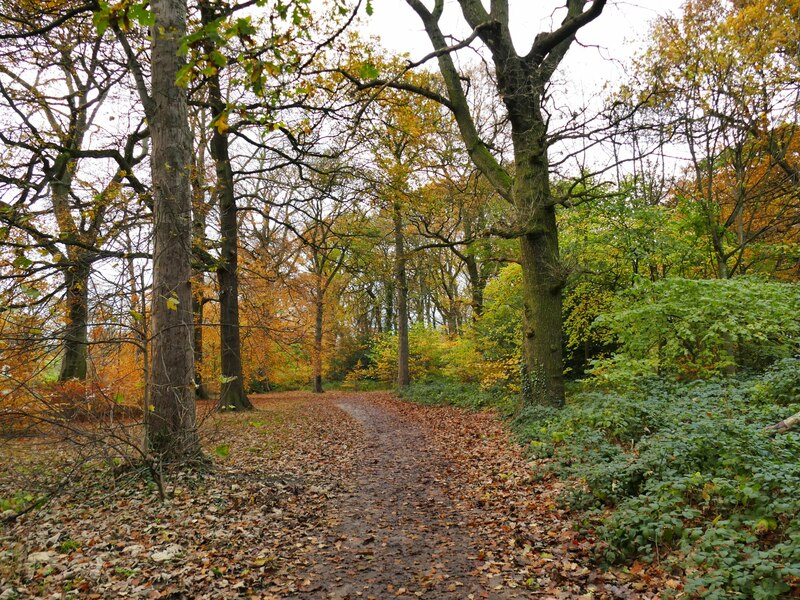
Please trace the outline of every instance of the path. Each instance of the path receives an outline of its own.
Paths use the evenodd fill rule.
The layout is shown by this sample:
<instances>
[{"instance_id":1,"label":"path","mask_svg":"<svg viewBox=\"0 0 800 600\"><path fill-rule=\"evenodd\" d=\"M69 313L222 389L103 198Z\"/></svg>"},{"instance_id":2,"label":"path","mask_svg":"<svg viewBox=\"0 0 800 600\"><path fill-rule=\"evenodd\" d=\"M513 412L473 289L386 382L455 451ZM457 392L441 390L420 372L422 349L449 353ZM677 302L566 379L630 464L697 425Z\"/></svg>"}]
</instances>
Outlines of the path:
<instances>
[{"instance_id":1,"label":"path","mask_svg":"<svg viewBox=\"0 0 800 600\"><path fill-rule=\"evenodd\" d=\"M255 396L256 412L213 414L203 428L206 451L215 468L203 474L188 470L167 473L164 503L141 476L111 480L103 469L93 469L36 514L31 512L0 531L0 598L61 597L68 592L94 598L203 599L255 598L360 599L416 598L439 599L589 598L596 600L655 598L664 587L654 568L636 564L629 571L601 572L590 564L595 542L576 531L569 514L557 503L559 480L544 475L511 440L506 426L491 415L448 408L428 408L403 402L389 392L312 394L295 392ZM0 475L22 464L41 469L70 463L70 447L55 440L34 440L28 445L14 441L14 447L26 460L0 452ZM0 477L0 498L9 496L14 487Z\"/></svg>"},{"instance_id":2,"label":"path","mask_svg":"<svg viewBox=\"0 0 800 600\"><path fill-rule=\"evenodd\" d=\"M308 577L312 582L299 597L340 598L374 597L381 598L390 595L423 596L433 598L522 598L520 592L505 588L502 576L476 570L482 562L477 559L486 541L473 536L467 524L471 516L458 508L442 483L448 477L446 460L439 456L429 442L430 433L403 419L396 413L362 398L347 398L335 404L359 422L368 441L351 490L338 500L334 510L341 521L317 556L310 558L315 563Z\"/></svg>"}]
</instances>

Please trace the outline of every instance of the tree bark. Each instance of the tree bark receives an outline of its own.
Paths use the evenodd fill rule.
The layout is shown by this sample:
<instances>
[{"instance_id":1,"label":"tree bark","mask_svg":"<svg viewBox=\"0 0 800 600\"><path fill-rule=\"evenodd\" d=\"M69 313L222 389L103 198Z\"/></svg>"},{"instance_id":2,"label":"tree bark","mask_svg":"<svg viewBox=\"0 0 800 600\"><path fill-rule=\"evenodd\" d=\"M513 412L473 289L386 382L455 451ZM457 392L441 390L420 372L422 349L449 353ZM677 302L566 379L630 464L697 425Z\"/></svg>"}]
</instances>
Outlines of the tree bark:
<instances>
[{"instance_id":1,"label":"tree bark","mask_svg":"<svg viewBox=\"0 0 800 600\"><path fill-rule=\"evenodd\" d=\"M397 295L396 313L397 317L398 359L398 367L397 386L406 388L410 383L409 356L409 345L408 334L409 322L407 301L408 291L402 217L400 202L395 202L393 206L393 217L395 244L394 283Z\"/></svg>"},{"instance_id":2,"label":"tree bark","mask_svg":"<svg viewBox=\"0 0 800 600\"><path fill-rule=\"evenodd\" d=\"M191 166L191 136L188 123L186 90L179 87L175 81L182 61L178 44L185 34L187 14L186 0L154 0L151 5L155 18L152 34L152 113L149 117L152 143L151 168L153 187L153 285L152 306L151 405L146 413L147 442L149 449L163 460L171 462L198 459L201 453L197 429L194 393L193 330L191 284L192 234L190 174Z\"/></svg>"},{"instance_id":3,"label":"tree bark","mask_svg":"<svg viewBox=\"0 0 800 600\"><path fill-rule=\"evenodd\" d=\"M204 381L200 370L203 360L204 317L203 312L204 303L202 297L194 292L192 299L192 308L194 328L194 337L193 341L194 347L195 381L195 394L197 399L208 400L210 396L208 389ZM193 282L197 282L202 275L193 277Z\"/></svg>"},{"instance_id":4,"label":"tree bark","mask_svg":"<svg viewBox=\"0 0 800 600\"><path fill-rule=\"evenodd\" d=\"M549 171L546 147L541 139L525 139L530 133L514 134L517 178L513 189L518 212L528 218L528 232L520 238L523 293L523 354L522 381L523 397L526 402L560 406L564 403L563 351L562 344L562 290L565 283L560 265L555 207L550 202Z\"/></svg>"},{"instance_id":5,"label":"tree bark","mask_svg":"<svg viewBox=\"0 0 800 600\"><path fill-rule=\"evenodd\" d=\"M88 311L88 290L91 268L79 258L64 270L65 286L66 322L62 352L63 356L58 381L63 382L73 379L84 380L87 375Z\"/></svg>"},{"instance_id":6,"label":"tree bark","mask_svg":"<svg viewBox=\"0 0 800 600\"><path fill-rule=\"evenodd\" d=\"M477 261L474 255L468 252L465 261L470 287L471 294L472 320L475 321L479 319L483 311L484 295L485 279L481 277Z\"/></svg>"},{"instance_id":7,"label":"tree bark","mask_svg":"<svg viewBox=\"0 0 800 600\"><path fill-rule=\"evenodd\" d=\"M208 77L207 86L212 118L212 132L210 152L215 165L216 179L215 192L220 210L220 232L221 240L220 259L217 269L220 306L220 352L222 381L220 396L220 407L229 410L250 410L254 407L245 393L242 368L238 288L238 222L233 173L230 161L228 136L222 120L226 117L226 104L222 95L218 71ZM202 23L209 24L218 16L211 2L201 1L200 6Z\"/></svg>"},{"instance_id":8,"label":"tree bark","mask_svg":"<svg viewBox=\"0 0 800 600\"><path fill-rule=\"evenodd\" d=\"M322 365L324 312L324 305L322 288L318 286L316 291L315 306L315 325L313 355L313 370L314 374L313 389L314 393L323 393L322 378Z\"/></svg>"},{"instance_id":9,"label":"tree bark","mask_svg":"<svg viewBox=\"0 0 800 600\"><path fill-rule=\"evenodd\" d=\"M394 307L395 285L395 281L390 281L386 283L385 292L385 318L383 330L390 333L395 327L395 314Z\"/></svg>"},{"instance_id":10,"label":"tree bark","mask_svg":"<svg viewBox=\"0 0 800 600\"><path fill-rule=\"evenodd\" d=\"M194 344L195 394L197 399L205 400L209 399L209 390L203 379L201 368L204 356L203 344L204 332L204 316L203 311L205 300L203 296L202 285L204 281L204 271L202 267L194 266L192 272L192 307L194 326ZM204 169L205 165L205 151L206 141L201 115L201 123L199 139L194 153L195 161L193 167L192 179L193 199L192 221L193 245L202 246L205 235L206 224L205 181Z\"/></svg>"},{"instance_id":11,"label":"tree bark","mask_svg":"<svg viewBox=\"0 0 800 600\"><path fill-rule=\"evenodd\" d=\"M773 434L778 433L784 433L789 431L800 425L800 413L797 413L775 424L765 428L766 431Z\"/></svg>"}]
</instances>

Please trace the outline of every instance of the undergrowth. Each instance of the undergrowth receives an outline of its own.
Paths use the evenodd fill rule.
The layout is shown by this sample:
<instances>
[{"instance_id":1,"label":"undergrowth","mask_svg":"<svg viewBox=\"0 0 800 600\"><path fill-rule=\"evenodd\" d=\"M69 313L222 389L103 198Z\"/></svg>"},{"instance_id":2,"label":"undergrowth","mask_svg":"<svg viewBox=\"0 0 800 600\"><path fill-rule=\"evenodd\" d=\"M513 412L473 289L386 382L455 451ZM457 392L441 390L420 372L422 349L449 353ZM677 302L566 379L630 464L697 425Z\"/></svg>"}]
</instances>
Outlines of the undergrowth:
<instances>
[{"instance_id":1,"label":"undergrowth","mask_svg":"<svg viewBox=\"0 0 800 600\"><path fill-rule=\"evenodd\" d=\"M535 457L552 457L552 469L570 483L563 499L572 508L587 511L597 524L596 532L601 541L598 559L608 565L634 560L658 562L670 570L683 572L687 578L686 593L704 598L778 598L800 585L800 432L769 436L764 428L800 410L800 359L784 359L762 375L719 380L669 384L650 378L623 393L588 390L574 394L563 411L529 406L515 419L514 428Z\"/></svg>"},{"instance_id":2,"label":"undergrowth","mask_svg":"<svg viewBox=\"0 0 800 600\"><path fill-rule=\"evenodd\" d=\"M443 378L436 378L413 383L406 388L400 390L400 394L404 399L419 404L429 406L455 406L469 410L495 409L507 416L512 415L518 403L517 399L496 390L484 390L476 383L465 383Z\"/></svg>"},{"instance_id":3,"label":"undergrowth","mask_svg":"<svg viewBox=\"0 0 800 600\"><path fill-rule=\"evenodd\" d=\"M573 509L582 511L599 540L597 560L606 565L629 563L634 560L660 563L666 570L686 576L685 591L692 597L769 599L782 597L800 585L800 431L771 436L763 429L800 410L800 358L781 360L763 374L685 383L666 382L652 377L622 391L597 390L584 386L572 392L565 409L530 406L515 414L517 399L511 395L481 390L479 386L440 378L413 384L401 393L407 400L426 405L453 405L472 410L497 407L506 416L514 415L513 428L535 458L550 458L549 465L567 484L562 500Z\"/></svg>"}]
</instances>

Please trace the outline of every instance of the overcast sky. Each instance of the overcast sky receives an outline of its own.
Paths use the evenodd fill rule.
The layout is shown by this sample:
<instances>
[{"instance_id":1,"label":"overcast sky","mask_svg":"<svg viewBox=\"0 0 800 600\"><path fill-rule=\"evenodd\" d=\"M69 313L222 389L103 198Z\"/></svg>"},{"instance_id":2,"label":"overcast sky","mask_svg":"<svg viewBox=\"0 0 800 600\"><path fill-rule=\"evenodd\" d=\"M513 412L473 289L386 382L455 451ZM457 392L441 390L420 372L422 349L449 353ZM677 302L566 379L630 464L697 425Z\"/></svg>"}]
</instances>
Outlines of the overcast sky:
<instances>
[{"instance_id":1,"label":"overcast sky","mask_svg":"<svg viewBox=\"0 0 800 600\"><path fill-rule=\"evenodd\" d=\"M621 77L621 65L645 44L651 21L660 14L679 11L684 0L611 0L602 15L578 34L578 41L587 47L573 46L562 65L560 73L564 78L583 81L582 89L587 93L593 93L607 81ZM412 59L422 57L432 49L417 16L403 0L373 0L374 14L365 21L365 32L381 37L383 47L395 52L410 54ZM539 31L552 29L558 25L563 17L563 12L553 12L564 4L563 0L510 0L510 7L512 35L519 53L524 54ZM445 0L446 8L442 27L445 33L454 32L463 35L465 31L456 0Z\"/></svg>"}]
</instances>

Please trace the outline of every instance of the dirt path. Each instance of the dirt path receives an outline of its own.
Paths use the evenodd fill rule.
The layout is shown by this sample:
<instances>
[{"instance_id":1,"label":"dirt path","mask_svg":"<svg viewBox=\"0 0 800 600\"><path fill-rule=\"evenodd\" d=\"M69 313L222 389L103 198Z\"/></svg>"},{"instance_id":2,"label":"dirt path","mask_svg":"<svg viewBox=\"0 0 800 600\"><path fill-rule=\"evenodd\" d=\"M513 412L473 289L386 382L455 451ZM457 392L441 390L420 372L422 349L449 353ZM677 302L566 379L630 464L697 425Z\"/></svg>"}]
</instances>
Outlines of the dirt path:
<instances>
[{"instance_id":1,"label":"dirt path","mask_svg":"<svg viewBox=\"0 0 800 600\"><path fill-rule=\"evenodd\" d=\"M336 405L358 421L368 440L355 471L356 478L348 492L337 500L332 512L337 515L338 525L326 538L316 556L309 557L314 565L307 576L310 581L305 592L296 596L327 598L385 597L394 594L435 598L523 598L519 592L505 587L502 576L477 569L481 563L477 558L485 553L486 541L475 534L466 524L474 521L474 517L457 505L443 483L448 477L447 468L452 467L430 444L430 433L385 407L363 398L352 397L337 401Z\"/></svg>"},{"instance_id":2,"label":"dirt path","mask_svg":"<svg viewBox=\"0 0 800 600\"><path fill-rule=\"evenodd\" d=\"M323 396L295 392L254 397L256 412L212 415L203 426L206 452L215 464L209 472L183 470L166 473L166 500L159 501L154 486L139 474L111 480L102 462L81 463L85 474L38 513L30 513L0 528L0 600L59 597L176 599L391 598L466 599L553 598L656 598L664 580L650 566L609 573L598 570L590 563L594 545L589 532L579 533L557 501L559 481L542 473L509 438L508 428L494 416L448 408L427 408L403 402L391 393L327 393ZM31 469L58 479L73 453L70 447L43 438L29 447L13 439L0 449L0 500L17 494Z\"/></svg>"}]
</instances>

